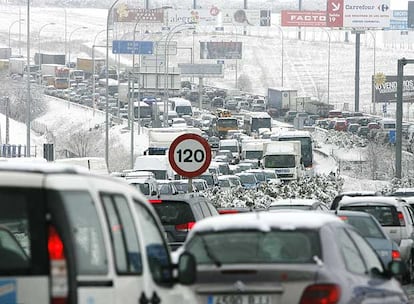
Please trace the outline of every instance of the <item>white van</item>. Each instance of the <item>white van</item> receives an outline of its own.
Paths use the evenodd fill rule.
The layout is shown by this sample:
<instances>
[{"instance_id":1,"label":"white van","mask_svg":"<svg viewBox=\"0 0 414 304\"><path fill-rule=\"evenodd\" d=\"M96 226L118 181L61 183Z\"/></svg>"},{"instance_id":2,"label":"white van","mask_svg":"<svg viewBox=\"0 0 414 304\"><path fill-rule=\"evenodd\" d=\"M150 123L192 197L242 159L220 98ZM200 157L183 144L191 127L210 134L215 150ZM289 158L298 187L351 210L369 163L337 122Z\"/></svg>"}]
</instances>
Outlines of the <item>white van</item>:
<instances>
[{"instance_id":1,"label":"white van","mask_svg":"<svg viewBox=\"0 0 414 304\"><path fill-rule=\"evenodd\" d=\"M179 280L173 277L173 266L170 261L170 255L159 220L153 208L139 192L125 182L109 176L94 175L82 168L50 163L26 163L0 162L0 272L0 303L54 303L101 304L114 303L119 304L154 303L196 303L192 293L184 285L174 285ZM194 282L195 264L193 255L185 254L181 259L178 276L183 284Z\"/></svg>"},{"instance_id":2,"label":"white van","mask_svg":"<svg viewBox=\"0 0 414 304\"><path fill-rule=\"evenodd\" d=\"M381 119L378 123L380 127L380 129L384 131L395 130L396 128L396 121L395 119L383 118L385 119Z\"/></svg>"},{"instance_id":3,"label":"white van","mask_svg":"<svg viewBox=\"0 0 414 304\"><path fill-rule=\"evenodd\" d=\"M74 158L56 159L55 161L56 163L60 163L68 165L74 165L83 167L94 173L104 175L108 175L109 173L108 167L107 167L105 159L100 157L77 157L79 158Z\"/></svg>"},{"instance_id":4,"label":"white van","mask_svg":"<svg viewBox=\"0 0 414 304\"><path fill-rule=\"evenodd\" d=\"M182 98L170 98L169 100L172 104L173 110L177 113L179 117L181 117L185 115L192 116L193 114L191 103L189 100Z\"/></svg>"}]
</instances>

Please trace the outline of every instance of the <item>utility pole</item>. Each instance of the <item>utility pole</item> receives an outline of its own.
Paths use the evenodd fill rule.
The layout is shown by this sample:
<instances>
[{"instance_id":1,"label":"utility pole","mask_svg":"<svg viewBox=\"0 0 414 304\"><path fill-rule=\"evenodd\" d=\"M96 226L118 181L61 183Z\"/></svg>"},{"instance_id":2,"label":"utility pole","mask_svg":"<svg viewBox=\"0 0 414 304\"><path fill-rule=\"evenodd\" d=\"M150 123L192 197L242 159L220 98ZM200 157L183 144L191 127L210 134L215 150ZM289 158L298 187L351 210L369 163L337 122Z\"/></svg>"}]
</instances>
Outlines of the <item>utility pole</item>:
<instances>
[{"instance_id":1,"label":"utility pole","mask_svg":"<svg viewBox=\"0 0 414 304\"><path fill-rule=\"evenodd\" d=\"M243 31L243 35L247 35L246 25L245 27L244 25ZM247 0L244 0L244 8L246 11L247 7Z\"/></svg>"},{"instance_id":2,"label":"utility pole","mask_svg":"<svg viewBox=\"0 0 414 304\"><path fill-rule=\"evenodd\" d=\"M6 106L5 110L6 118L6 144L9 144L9 114L10 102L9 97L7 97L5 98Z\"/></svg>"},{"instance_id":3,"label":"utility pole","mask_svg":"<svg viewBox=\"0 0 414 304\"><path fill-rule=\"evenodd\" d=\"M356 36L355 49L355 98L354 111L357 112L359 111L359 96L360 90L359 86L360 82L360 37L361 33L357 31L356 33L355 31Z\"/></svg>"},{"instance_id":4,"label":"utility pole","mask_svg":"<svg viewBox=\"0 0 414 304\"><path fill-rule=\"evenodd\" d=\"M297 0L299 1L298 4L298 10L301 11L302 9L302 0ZM298 27L298 40L301 40L301 27Z\"/></svg>"}]
</instances>

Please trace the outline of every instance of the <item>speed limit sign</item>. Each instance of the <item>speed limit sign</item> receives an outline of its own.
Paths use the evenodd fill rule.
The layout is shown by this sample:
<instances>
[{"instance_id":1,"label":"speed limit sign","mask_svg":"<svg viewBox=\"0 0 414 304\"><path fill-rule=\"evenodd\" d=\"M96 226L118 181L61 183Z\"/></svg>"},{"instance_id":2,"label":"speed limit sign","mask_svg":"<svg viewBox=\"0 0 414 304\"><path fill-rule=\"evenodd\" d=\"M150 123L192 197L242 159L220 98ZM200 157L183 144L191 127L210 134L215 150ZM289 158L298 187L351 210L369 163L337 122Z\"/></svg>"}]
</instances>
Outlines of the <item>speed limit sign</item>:
<instances>
[{"instance_id":1,"label":"speed limit sign","mask_svg":"<svg viewBox=\"0 0 414 304\"><path fill-rule=\"evenodd\" d=\"M192 178L200 175L208 169L211 161L211 150L210 146L206 140L197 134L185 134L176 138L172 143L169 150L169 162L174 171L180 175L188 178Z\"/></svg>"}]
</instances>

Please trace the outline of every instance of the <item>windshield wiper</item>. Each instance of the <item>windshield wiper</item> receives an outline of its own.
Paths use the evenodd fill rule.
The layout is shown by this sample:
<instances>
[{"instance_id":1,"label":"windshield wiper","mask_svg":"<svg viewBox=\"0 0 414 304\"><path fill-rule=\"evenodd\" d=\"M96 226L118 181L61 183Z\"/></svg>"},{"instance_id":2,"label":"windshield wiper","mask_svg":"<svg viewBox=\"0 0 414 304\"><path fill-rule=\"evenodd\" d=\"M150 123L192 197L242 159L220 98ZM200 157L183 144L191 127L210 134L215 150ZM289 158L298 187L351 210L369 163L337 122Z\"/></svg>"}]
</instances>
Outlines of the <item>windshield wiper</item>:
<instances>
[{"instance_id":1,"label":"windshield wiper","mask_svg":"<svg viewBox=\"0 0 414 304\"><path fill-rule=\"evenodd\" d=\"M203 244L204 249L207 255L210 259L217 267L221 267L222 264L212 252L211 252L209 247L203 236L200 236L201 239Z\"/></svg>"}]
</instances>

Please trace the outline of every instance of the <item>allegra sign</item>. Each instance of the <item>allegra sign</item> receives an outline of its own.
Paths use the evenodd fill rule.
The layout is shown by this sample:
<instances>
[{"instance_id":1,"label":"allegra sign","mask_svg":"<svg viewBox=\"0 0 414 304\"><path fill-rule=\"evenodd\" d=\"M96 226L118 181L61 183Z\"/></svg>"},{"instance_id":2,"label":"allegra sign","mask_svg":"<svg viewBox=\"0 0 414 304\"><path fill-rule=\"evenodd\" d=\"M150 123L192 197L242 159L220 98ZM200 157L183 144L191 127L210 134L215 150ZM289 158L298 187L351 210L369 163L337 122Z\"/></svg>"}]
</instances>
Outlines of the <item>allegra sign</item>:
<instances>
[{"instance_id":1,"label":"allegra sign","mask_svg":"<svg viewBox=\"0 0 414 304\"><path fill-rule=\"evenodd\" d=\"M300 26L305 27L326 27L326 11L289 11L283 10L281 13L281 26L289 26L296 27Z\"/></svg>"}]
</instances>

